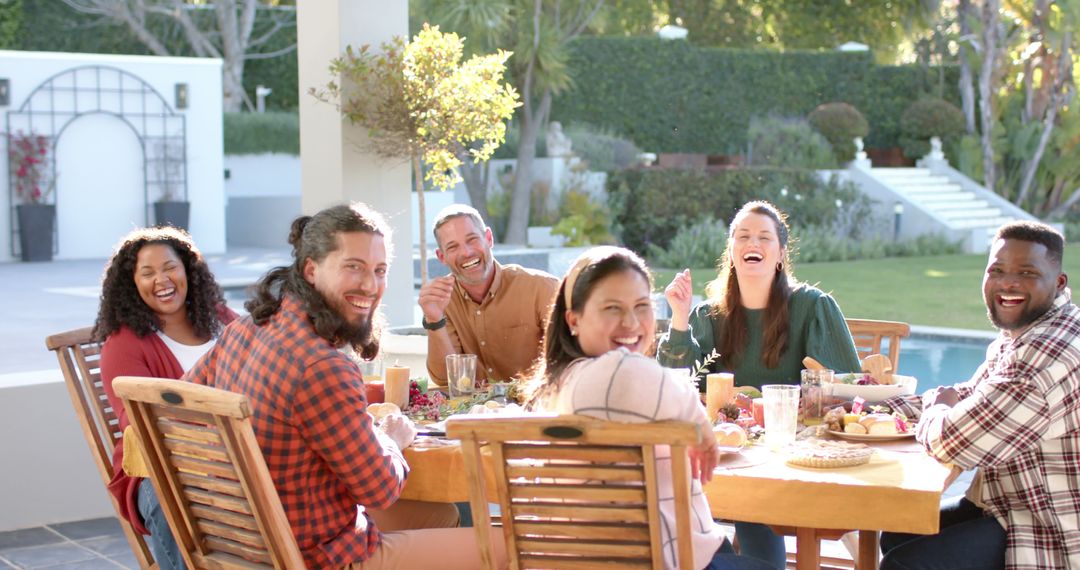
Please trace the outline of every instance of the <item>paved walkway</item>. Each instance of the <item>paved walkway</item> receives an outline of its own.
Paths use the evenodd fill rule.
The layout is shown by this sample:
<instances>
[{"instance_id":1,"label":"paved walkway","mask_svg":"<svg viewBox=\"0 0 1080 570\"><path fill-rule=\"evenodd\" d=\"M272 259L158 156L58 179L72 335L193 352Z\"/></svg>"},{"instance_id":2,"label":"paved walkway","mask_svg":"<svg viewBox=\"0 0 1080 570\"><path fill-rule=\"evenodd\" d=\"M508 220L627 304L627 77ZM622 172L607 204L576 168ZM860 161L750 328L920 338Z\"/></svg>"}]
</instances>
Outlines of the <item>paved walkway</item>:
<instances>
[{"instance_id":1,"label":"paved walkway","mask_svg":"<svg viewBox=\"0 0 1080 570\"><path fill-rule=\"evenodd\" d=\"M0 263L0 375L57 368L55 356L45 349L44 340L47 335L92 324L96 316L100 291L100 282L107 259L30 263ZM290 250L286 248L272 249L239 248L230 250L225 255L208 255L207 260L218 281L225 287L241 287L254 282L270 268L290 262ZM239 305L239 300L229 303Z\"/></svg>"}]
</instances>

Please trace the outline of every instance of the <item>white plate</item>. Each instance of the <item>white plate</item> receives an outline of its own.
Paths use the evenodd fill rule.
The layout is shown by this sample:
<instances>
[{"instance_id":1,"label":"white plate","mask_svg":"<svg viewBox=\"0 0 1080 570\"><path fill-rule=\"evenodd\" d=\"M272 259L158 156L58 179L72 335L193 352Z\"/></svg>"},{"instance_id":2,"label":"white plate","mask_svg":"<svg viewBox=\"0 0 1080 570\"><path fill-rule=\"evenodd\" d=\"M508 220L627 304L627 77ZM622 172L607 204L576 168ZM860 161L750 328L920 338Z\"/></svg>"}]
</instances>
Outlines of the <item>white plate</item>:
<instances>
[{"instance_id":1,"label":"white plate","mask_svg":"<svg viewBox=\"0 0 1080 570\"><path fill-rule=\"evenodd\" d=\"M911 376L893 375L897 383L890 385L859 385L836 382L824 385L823 393L827 396L849 399L861 397L869 403L878 403L895 396L916 394L917 379ZM837 379L848 374L836 374Z\"/></svg>"},{"instance_id":2,"label":"white plate","mask_svg":"<svg viewBox=\"0 0 1080 570\"><path fill-rule=\"evenodd\" d=\"M743 448L742 446L723 446L719 445L715 447L721 455L730 454L738 454L742 452Z\"/></svg>"},{"instance_id":3,"label":"white plate","mask_svg":"<svg viewBox=\"0 0 1080 570\"><path fill-rule=\"evenodd\" d=\"M857 434L834 431L828 431L828 433L840 438L852 441L891 441L915 437L913 432L897 434Z\"/></svg>"}]
</instances>

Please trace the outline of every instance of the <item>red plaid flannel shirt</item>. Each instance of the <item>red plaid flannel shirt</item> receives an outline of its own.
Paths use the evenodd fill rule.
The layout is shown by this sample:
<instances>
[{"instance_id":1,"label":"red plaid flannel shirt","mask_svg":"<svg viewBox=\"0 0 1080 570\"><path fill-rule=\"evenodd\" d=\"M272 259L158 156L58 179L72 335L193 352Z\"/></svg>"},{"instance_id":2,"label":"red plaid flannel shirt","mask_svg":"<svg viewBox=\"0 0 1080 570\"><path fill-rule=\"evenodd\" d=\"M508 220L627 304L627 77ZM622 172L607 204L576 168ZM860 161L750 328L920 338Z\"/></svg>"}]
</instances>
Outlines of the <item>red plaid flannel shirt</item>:
<instances>
[{"instance_id":1,"label":"red plaid flannel shirt","mask_svg":"<svg viewBox=\"0 0 1080 570\"><path fill-rule=\"evenodd\" d=\"M359 369L346 355L316 334L298 301L287 294L279 311L263 326L255 325L250 316L232 322L212 349L185 377L189 381L247 395L252 409L252 425L292 529L309 568L338 568L367 559L380 543L379 531L366 515L358 517L357 505L377 509L386 508L398 499L409 469L398 447L386 437L377 435L370 415L365 413L366 401Z\"/></svg>"},{"instance_id":2,"label":"red plaid flannel shirt","mask_svg":"<svg viewBox=\"0 0 1080 570\"><path fill-rule=\"evenodd\" d=\"M953 408L940 404L924 409L915 436L933 456L966 469L978 469L982 481L978 497L969 492L969 498L980 503L1007 529L1006 569L1015 570L1055 568L1080 568L1080 309L1072 303L1068 289L1057 296L1051 309L1017 337L1004 330L987 349L987 360L969 381L954 386L962 400ZM917 413L914 397L886 402L907 413Z\"/></svg>"}]
</instances>

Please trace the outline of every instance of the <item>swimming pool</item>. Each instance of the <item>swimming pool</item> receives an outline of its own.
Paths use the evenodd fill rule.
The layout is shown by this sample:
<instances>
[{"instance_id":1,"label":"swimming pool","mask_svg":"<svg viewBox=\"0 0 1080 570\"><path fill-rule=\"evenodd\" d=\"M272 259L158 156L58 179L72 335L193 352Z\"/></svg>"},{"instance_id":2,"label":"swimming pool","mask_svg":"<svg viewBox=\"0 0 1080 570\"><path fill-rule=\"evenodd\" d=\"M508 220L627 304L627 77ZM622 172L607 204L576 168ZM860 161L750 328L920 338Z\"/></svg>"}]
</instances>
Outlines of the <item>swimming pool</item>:
<instances>
[{"instance_id":1,"label":"swimming pool","mask_svg":"<svg viewBox=\"0 0 1080 570\"><path fill-rule=\"evenodd\" d=\"M918 393L934 387L954 384L969 379L985 359L985 351L991 340L979 339L962 339L953 337L914 335L902 341L899 368L902 374L914 376L918 379Z\"/></svg>"}]
</instances>

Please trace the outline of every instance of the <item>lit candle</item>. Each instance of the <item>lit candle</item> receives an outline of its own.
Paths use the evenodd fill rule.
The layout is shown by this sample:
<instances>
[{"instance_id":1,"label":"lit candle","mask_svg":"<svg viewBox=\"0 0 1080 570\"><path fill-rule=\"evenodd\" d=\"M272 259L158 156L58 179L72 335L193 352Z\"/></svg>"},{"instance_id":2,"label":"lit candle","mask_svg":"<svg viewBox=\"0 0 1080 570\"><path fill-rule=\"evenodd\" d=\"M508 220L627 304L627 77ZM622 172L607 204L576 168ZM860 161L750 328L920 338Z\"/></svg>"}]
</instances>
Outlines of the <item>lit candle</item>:
<instances>
[{"instance_id":1,"label":"lit candle","mask_svg":"<svg viewBox=\"0 0 1080 570\"><path fill-rule=\"evenodd\" d=\"M734 396L734 375L729 373L709 373L706 378L706 407L710 421L715 422L719 414L719 409L731 402Z\"/></svg>"},{"instance_id":2,"label":"lit candle","mask_svg":"<svg viewBox=\"0 0 1080 570\"><path fill-rule=\"evenodd\" d=\"M409 389L409 368L405 366L401 366L396 363L392 366L387 366L384 371L385 379L385 401L397 404L400 408L404 409L408 405Z\"/></svg>"}]
</instances>

